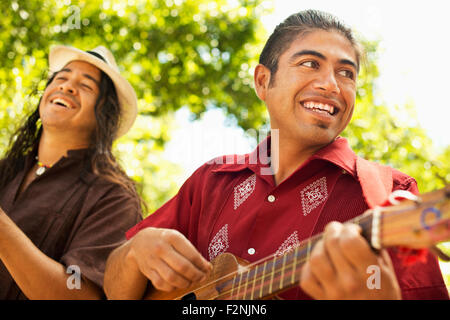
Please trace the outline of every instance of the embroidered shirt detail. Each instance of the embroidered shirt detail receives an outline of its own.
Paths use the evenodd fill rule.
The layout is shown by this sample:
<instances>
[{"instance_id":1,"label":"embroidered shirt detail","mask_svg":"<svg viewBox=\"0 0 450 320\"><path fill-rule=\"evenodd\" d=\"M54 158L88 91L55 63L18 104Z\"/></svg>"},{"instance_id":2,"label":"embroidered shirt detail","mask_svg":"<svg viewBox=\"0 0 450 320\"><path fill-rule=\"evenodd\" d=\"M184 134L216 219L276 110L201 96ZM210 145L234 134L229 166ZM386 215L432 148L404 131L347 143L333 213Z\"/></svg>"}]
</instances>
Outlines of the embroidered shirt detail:
<instances>
[{"instance_id":1,"label":"embroidered shirt detail","mask_svg":"<svg viewBox=\"0 0 450 320\"><path fill-rule=\"evenodd\" d=\"M210 262L212 260L220 254L224 252L228 249L229 245L228 238L228 224L225 224L217 233L212 240L209 245L208 250L209 258Z\"/></svg>"},{"instance_id":2,"label":"embroidered shirt detail","mask_svg":"<svg viewBox=\"0 0 450 320\"><path fill-rule=\"evenodd\" d=\"M238 185L234 188L234 210L236 210L253 192L255 188L256 182L256 174L253 174L244 181Z\"/></svg>"},{"instance_id":3,"label":"embroidered shirt detail","mask_svg":"<svg viewBox=\"0 0 450 320\"><path fill-rule=\"evenodd\" d=\"M306 187L301 191L301 196L303 215L306 216L313 210L316 208L326 200L328 196L327 189L326 177L322 177Z\"/></svg>"},{"instance_id":4,"label":"embroidered shirt detail","mask_svg":"<svg viewBox=\"0 0 450 320\"><path fill-rule=\"evenodd\" d=\"M298 238L298 234L297 231L294 231L282 244L278 249L275 254L277 256L281 256L290 251L295 249L298 245L299 247L300 242Z\"/></svg>"}]
</instances>

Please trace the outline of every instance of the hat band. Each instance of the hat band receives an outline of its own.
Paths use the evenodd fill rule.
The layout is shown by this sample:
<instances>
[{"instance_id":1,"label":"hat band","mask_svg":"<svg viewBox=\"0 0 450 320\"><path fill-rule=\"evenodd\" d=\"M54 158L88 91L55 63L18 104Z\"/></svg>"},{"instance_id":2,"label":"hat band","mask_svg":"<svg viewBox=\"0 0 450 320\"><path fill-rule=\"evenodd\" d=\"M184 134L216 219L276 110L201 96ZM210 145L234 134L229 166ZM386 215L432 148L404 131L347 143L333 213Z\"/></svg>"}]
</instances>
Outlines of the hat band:
<instances>
[{"instance_id":1,"label":"hat band","mask_svg":"<svg viewBox=\"0 0 450 320\"><path fill-rule=\"evenodd\" d=\"M96 52L92 51L85 51L88 53L102 60L102 61L106 62L106 60L102 57L104 56L102 56Z\"/></svg>"}]
</instances>

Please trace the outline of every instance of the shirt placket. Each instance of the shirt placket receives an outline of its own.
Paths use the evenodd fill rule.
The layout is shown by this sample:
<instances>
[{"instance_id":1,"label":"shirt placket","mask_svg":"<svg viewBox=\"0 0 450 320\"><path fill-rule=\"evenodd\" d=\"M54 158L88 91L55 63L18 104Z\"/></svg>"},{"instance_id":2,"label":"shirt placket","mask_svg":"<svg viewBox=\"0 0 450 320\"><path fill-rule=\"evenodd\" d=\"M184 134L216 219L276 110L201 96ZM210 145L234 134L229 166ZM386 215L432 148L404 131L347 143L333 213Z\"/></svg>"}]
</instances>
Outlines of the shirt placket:
<instances>
[{"instance_id":1,"label":"shirt placket","mask_svg":"<svg viewBox=\"0 0 450 320\"><path fill-rule=\"evenodd\" d=\"M276 187L267 188L267 187L257 195L253 201L257 207L255 211L253 224L251 229L247 231L248 238L246 246L242 248L241 257L249 261L254 261L265 257L271 253L270 251L264 243L267 237L274 237L274 230L269 228L271 221L275 222L279 219L276 217L278 209L279 194Z\"/></svg>"}]
</instances>

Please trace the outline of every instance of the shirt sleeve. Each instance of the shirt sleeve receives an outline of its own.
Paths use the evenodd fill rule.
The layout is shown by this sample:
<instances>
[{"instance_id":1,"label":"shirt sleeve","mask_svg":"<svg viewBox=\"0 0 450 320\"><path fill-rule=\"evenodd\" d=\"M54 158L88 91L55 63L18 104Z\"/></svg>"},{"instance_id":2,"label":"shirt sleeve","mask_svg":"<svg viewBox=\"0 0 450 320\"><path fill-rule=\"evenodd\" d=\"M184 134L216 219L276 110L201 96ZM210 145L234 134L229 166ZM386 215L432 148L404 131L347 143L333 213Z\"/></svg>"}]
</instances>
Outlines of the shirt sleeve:
<instances>
[{"instance_id":1,"label":"shirt sleeve","mask_svg":"<svg viewBox=\"0 0 450 320\"><path fill-rule=\"evenodd\" d=\"M140 221L142 216L141 209L138 197L132 195L116 184L97 200L86 199L85 204L95 200L95 203L86 214L81 213L75 224L69 239L68 245L61 259L62 263L67 266L74 265L80 268L81 275L87 278L102 287L106 261L111 251L126 241L125 234L126 230ZM90 192L87 198L96 196L95 192Z\"/></svg>"},{"instance_id":2,"label":"shirt sleeve","mask_svg":"<svg viewBox=\"0 0 450 320\"><path fill-rule=\"evenodd\" d=\"M432 254L427 250L423 252L422 258L411 264L406 263L406 253L398 248L390 248L388 251L391 257L397 277L402 293L402 298L406 300L414 300L425 299L430 300L445 299L449 299L449 294L443 279L442 274L437 257ZM414 178L406 176L395 170L393 174L394 181L393 190L407 190L414 194L419 195L419 190L417 184Z\"/></svg>"}]
</instances>

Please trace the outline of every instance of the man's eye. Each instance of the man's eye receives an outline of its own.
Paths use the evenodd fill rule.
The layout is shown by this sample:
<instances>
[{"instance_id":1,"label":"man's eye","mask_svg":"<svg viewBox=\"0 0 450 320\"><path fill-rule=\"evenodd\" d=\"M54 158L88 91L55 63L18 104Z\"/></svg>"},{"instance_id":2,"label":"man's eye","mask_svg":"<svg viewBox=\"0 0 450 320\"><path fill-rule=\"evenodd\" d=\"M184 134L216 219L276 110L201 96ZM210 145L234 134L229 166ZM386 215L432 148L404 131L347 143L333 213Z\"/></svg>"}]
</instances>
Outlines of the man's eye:
<instances>
[{"instance_id":1,"label":"man's eye","mask_svg":"<svg viewBox=\"0 0 450 320\"><path fill-rule=\"evenodd\" d=\"M89 85L85 84L81 84L81 86L89 90L93 90L92 89Z\"/></svg>"},{"instance_id":2,"label":"man's eye","mask_svg":"<svg viewBox=\"0 0 450 320\"><path fill-rule=\"evenodd\" d=\"M339 71L339 73L340 74L345 77L349 78L354 79L354 73L352 71L348 70L343 70Z\"/></svg>"},{"instance_id":3,"label":"man's eye","mask_svg":"<svg viewBox=\"0 0 450 320\"><path fill-rule=\"evenodd\" d=\"M304 61L306 62L302 62L301 65L304 66L311 68L316 68L318 67L318 63L315 61Z\"/></svg>"}]
</instances>

